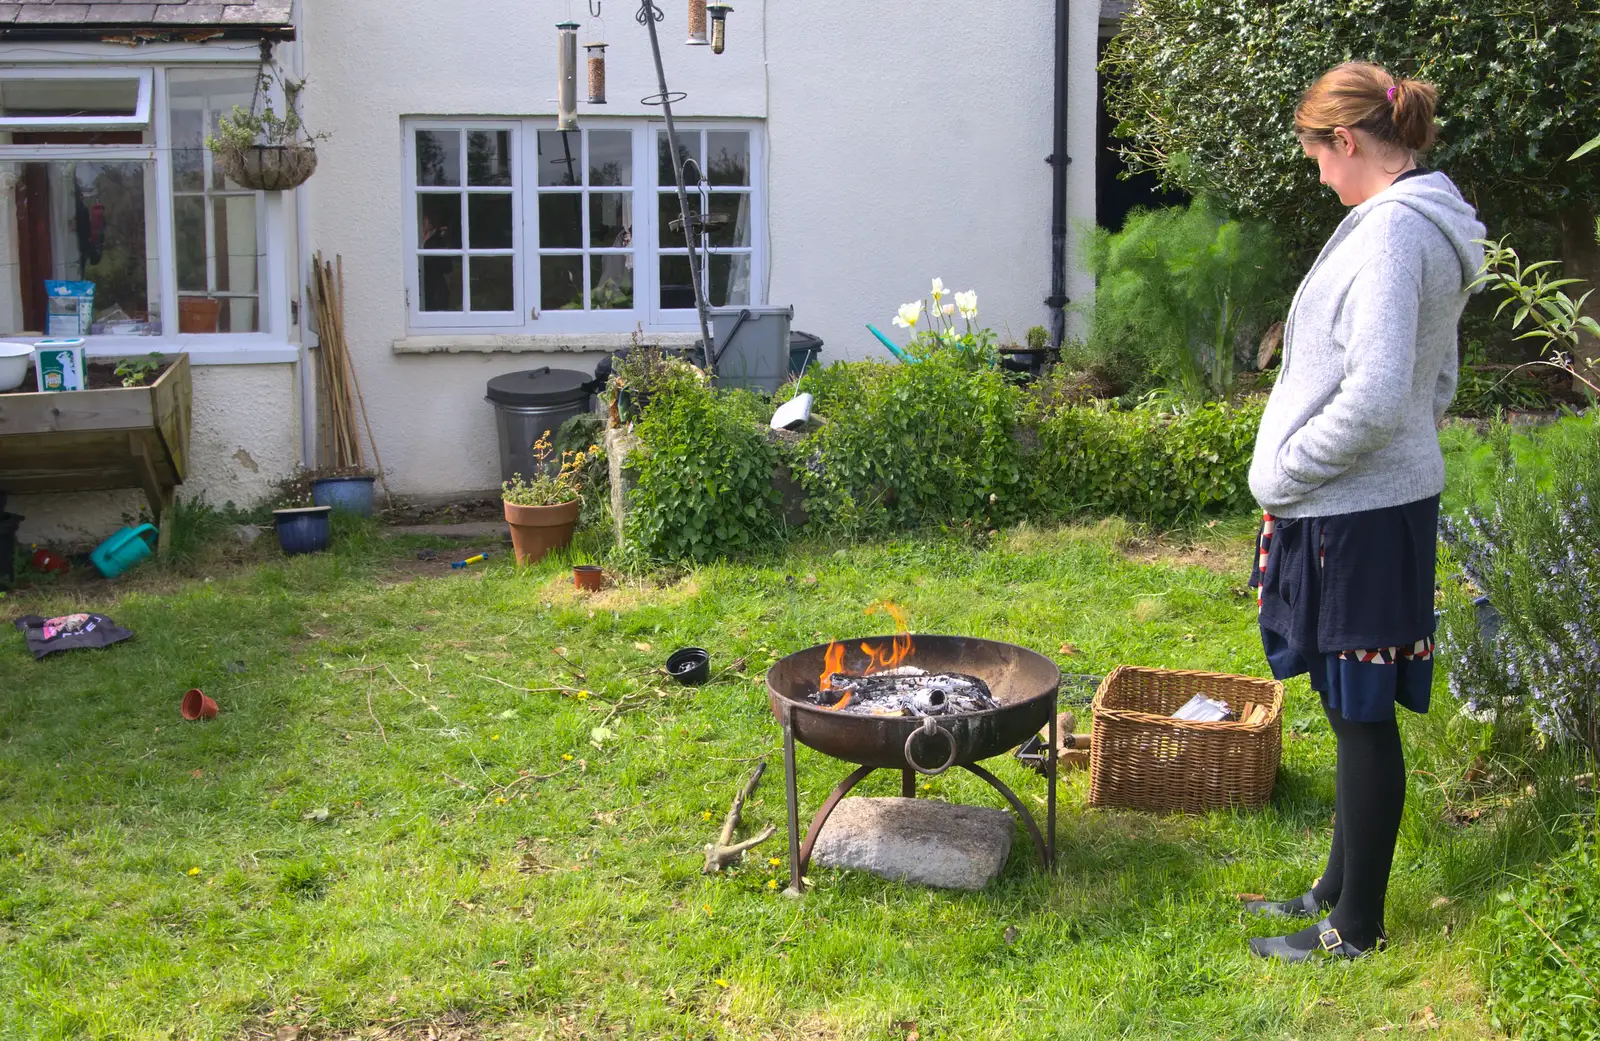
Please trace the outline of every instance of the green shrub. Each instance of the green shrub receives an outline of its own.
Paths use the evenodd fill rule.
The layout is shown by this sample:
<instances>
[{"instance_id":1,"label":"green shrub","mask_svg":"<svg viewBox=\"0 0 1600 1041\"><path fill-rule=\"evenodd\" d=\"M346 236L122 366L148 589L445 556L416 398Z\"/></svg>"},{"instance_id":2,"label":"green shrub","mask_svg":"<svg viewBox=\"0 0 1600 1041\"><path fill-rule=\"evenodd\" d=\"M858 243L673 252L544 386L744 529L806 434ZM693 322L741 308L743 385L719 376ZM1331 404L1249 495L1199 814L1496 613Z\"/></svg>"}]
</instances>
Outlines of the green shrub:
<instances>
[{"instance_id":1,"label":"green shrub","mask_svg":"<svg viewBox=\"0 0 1600 1041\"><path fill-rule=\"evenodd\" d=\"M1187 520L1211 509L1246 509L1252 502L1246 478L1262 405L1257 401L1237 408L1214 402L1182 414L1165 414L1149 410L1120 411L1075 405L1036 417L1037 445L1026 460L1030 481L1029 498L1036 516L1057 517L1089 512L1122 514L1162 524Z\"/></svg>"},{"instance_id":2,"label":"green shrub","mask_svg":"<svg viewBox=\"0 0 1600 1041\"><path fill-rule=\"evenodd\" d=\"M1222 218L1201 199L1188 206L1135 212L1117 234L1097 228L1091 240L1086 264L1098 280L1092 306L1093 325L1086 353L1090 366L1102 368L1133 389L1168 388L1193 401L1227 398L1233 393L1236 349L1273 321L1284 303L1289 266L1276 239L1266 227Z\"/></svg>"},{"instance_id":3,"label":"green shrub","mask_svg":"<svg viewBox=\"0 0 1600 1041\"><path fill-rule=\"evenodd\" d=\"M817 525L855 531L971 519L990 523L1021 516L1026 506L1019 495L1022 485L1021 446L1016 436L1022 394L1002 372L964 350L933 348L916 364L837 363L806 384L815 396L814 411L827 421L800 446L800 480L808 495L807 510Z\"/></svg>"},{"instance_id":4,"label":"green shrub","mask_svg":"<svg viewBox=\"0 0 1600 1041\"><path fill-rule=\"evenodd\" d=\"M642 446L638 459L638 483L630 499L627 534L631 548L649 558L701 561L754 549L775 540L781 528L772 476L780 453L756 421L761 407L748 392L718 392L695 381L683 381L651 398L636 429Z\"/></svg>"},{"instance_id":5,"label":"green shrub","mask_svg":"<svg viewBox=\"0 0 1600 1041\"><path fill-rule=\"evenodd\" d=\"M1600 1038L1600 836L1591 830L1582 835L1572 848L1545 868L1535 879L1513 890L1501 893L1491 923L1493 942L1489 955L1490 1005L1497 1026L1529 1041L1593 1041Z\"/></svg>"},{"instance_id":6,"label":"green shrub","mask_svg":"<svg viewBox=\"0 0 1600 1041\"><path fill-rule=\"evenodd\" d=\"M1600 470L1600 421L1588 416L1580 422L1588 437L1552 440L1547 481L1522 472L1501 432L1502 467L1489 505L1467 508L1464 521L1447 517L1443 531L1452 556L1473 590L1457 589L1445 614L1445 647L1450 657L1452 693L1471 710L1500 715L1510 708L1527 717L1546 739L1584 749L1600 757L1600 598L1600 493L1593 483ZM1498 627L1490 638L1480 638L1475 614L1465 599L1471 590L1484 594L1499 616Z\"/></svg>"}]
</instances>

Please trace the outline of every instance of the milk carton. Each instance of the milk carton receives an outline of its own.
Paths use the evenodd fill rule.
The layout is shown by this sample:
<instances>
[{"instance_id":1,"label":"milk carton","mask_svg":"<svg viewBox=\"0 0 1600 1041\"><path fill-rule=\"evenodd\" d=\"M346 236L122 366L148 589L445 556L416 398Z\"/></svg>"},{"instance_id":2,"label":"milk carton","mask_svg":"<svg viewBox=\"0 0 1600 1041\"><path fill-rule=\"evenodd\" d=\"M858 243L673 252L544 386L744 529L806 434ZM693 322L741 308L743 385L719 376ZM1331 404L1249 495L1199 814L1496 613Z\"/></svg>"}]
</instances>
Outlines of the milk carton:
<instances>
[{"instance_id":1,"label":"milk carton","mask_svg":"<svg viewBox=\"0 0 1600 1041\"><path fill-rule=\"evenodd\" d=\"M81 338L54 338L37 341L34 346L34 361L39 391L44 392L81 390L86 389L87 374L85 341Z\"/></svg>"}]
</instances>

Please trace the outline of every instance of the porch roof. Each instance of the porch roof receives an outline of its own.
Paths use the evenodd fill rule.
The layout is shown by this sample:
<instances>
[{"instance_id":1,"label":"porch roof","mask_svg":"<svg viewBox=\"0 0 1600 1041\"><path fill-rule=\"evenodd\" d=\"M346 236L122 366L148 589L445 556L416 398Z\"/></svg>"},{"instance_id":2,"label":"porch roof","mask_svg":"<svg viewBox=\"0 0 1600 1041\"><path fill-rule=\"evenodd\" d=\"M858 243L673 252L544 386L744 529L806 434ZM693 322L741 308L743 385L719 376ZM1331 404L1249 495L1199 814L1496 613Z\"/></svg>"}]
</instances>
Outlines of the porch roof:
<instances>
[{"instance_id":1,"label":"porch roof","mask_svg":"<svg viewBox=\"0 0 1600 1041\"><path fill-rule=\"evenodd\" d=\"M125 42L227 38L254 38L293 39L292 0L0 0L0 40L92 39Z\"/></svg>"}]
</instances>

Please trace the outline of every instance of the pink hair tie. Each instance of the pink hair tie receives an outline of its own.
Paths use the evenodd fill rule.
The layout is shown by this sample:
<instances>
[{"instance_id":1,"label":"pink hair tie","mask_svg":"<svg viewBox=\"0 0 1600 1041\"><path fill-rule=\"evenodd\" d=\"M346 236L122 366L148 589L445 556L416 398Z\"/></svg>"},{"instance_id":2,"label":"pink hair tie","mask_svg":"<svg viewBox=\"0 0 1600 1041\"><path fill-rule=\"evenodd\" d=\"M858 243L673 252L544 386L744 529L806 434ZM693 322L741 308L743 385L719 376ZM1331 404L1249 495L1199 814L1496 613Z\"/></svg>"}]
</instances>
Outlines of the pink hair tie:
<instances>
[{"instance_id":1,"label":"pink hair tie","mask_svg":"<svg viewBox=\"0 0 1600 1041\"><path fill-rule=\"evenodd\" d=\"M1398 86L1397 84L1389 87L1386 93L1387 99L1392 105L1395 100Z\"/></svg>"}]
</instances>

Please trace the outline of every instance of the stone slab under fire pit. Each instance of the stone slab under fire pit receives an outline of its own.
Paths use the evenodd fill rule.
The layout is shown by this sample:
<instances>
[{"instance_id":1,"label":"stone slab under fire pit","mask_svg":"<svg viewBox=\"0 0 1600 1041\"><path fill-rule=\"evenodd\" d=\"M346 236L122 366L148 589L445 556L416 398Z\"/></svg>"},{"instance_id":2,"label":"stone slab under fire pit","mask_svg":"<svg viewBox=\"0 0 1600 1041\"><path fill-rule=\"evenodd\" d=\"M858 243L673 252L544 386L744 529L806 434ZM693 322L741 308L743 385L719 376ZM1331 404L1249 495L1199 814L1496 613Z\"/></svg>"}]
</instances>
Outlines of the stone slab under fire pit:
<instances>
[{"instance_id":1,"label":"stone slab under fire pit","mask_svg":"<svg viewBox=\"0 0 1600 1041\"><path fill-rule=\"evenodd\" d=\"M1009 811L955 804L928 799L850 797L843 800L826 821L813 852L813 861L822 866L866 871L888 879L950 889L979 890L1000 874L1009 855L1015 824Z\"/></svg>"}]
</instances>

